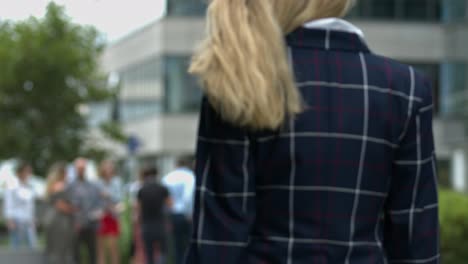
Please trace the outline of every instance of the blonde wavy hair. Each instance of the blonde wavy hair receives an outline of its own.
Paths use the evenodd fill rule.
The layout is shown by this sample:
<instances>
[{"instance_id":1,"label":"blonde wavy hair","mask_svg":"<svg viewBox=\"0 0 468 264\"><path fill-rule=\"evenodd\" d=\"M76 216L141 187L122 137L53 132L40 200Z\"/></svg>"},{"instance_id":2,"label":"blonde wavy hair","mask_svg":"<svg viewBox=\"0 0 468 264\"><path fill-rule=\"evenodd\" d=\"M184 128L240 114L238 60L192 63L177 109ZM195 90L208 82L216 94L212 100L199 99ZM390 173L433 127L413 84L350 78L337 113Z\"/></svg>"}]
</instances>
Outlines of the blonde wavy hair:
<instances>
[{"instance_id":1,"label":"blonde wavy hair","mask_svg":"<svg viewBox=\"0 0 468 264\"><path fill-rule=\"evenodd\" d=\"M211 104L224 119L232 123L254 129L278 129L288 116L293 116L301 112L303 108L302 98L295 84L295 80L289 64L287 50L284 36L310 20L329 17L339 17L344 16L353 4L354 0L211 0L208 10L207 21L208 34L200 49L194 55L189 71L200 78L205 93Z\"/></svg>"},{"instance_id":2,"label":"blonde wavy hair","mask_svg":"<svg viewBox=\"0 0 468 264\"><path fill-rule=\"evenodd\" d=\"M65 181L66 175L66 170L67 164L64 162L58 162L54 164L53 164L49 170L47 175L46 192L46 197L48 197L53 193L53 189L55 184L60 181Z\"/></svg>"}]
</instances>

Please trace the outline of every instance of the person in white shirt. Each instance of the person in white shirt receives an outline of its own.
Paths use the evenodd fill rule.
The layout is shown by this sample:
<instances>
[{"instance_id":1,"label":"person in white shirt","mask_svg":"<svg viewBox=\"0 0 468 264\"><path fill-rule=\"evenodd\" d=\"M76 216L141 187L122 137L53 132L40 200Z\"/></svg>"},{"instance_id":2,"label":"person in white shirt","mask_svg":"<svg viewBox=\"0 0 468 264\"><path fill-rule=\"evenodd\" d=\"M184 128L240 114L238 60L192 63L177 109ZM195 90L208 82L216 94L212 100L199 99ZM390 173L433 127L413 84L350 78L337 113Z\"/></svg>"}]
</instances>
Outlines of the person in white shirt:
<instances>
[{"instance_id":1,"label":"person in white shirt","mask_svg":"<svg viewBox=\"0 0 468 264\"><path fill-rule=\"evenodd\" d=\"M175 170L163 177L162 183L169 191L173 201L173 205L171 208L171 218L175 250L175 264L179 264L183 262L184 254L190 238L194 194L195 178L193 171L191 169L191 160L187 158L181 158L177 163L177 167Z\"/></svg>"},{"instance_id":2,"label":"person in white shirt","mask_svg":"<svg viewBox=\"0 0 468 264\"><path fill-rule=\"evenodd\" d=\"M32 174L32 167L27 163L20 161L16 167L16 174L18 178L17 184L6 190L4 200L4 213L10 235L10 244L13 249L17 249L21 247L28 247L31 249L37 248L37 237L35 220L35 200L36 196L34 190L28 182L29 179Z\"/></svg>"}]
</instances>

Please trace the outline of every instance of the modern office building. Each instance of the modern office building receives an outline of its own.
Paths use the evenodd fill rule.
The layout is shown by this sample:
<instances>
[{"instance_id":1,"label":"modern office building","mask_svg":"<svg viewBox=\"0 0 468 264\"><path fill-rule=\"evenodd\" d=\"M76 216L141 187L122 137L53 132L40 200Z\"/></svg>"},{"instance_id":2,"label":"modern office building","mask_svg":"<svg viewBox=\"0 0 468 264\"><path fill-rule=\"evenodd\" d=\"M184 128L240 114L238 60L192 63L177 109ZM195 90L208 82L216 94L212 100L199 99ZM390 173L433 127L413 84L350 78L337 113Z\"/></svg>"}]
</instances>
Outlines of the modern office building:
<instances>
[{"instance_id":1,"label":"modern office building","mask_svg":"<svg viewBox=\"0 0 468 264\"><path fill-rule=\"evenodd\" d=\"M201 93L194 78L187 74L187 66L192 52L204 33L204 24L205 0L167 0L167 11L165 17L138 30L108 47L102 59L102 66L105 71L118 73L121 80L120 107L122 124L126 132L137 137L142 143L137 155L142 159L157 160L164 170L170 169L176 156L193 153L198 119L197 112ZM435 134L442 178L442 182L455 182L460 188L464 187L466 140L465 122L468 109L468 0L360 0L348 19L363 29L371 49L376 52L412 65L426 72L433 84L436 104ZM91 112L90 120L95 125L110 115L107 107L95 106ZM117 156L125 156L126 152L124 146L108 145Z\"/></svg>"}]
</instances>

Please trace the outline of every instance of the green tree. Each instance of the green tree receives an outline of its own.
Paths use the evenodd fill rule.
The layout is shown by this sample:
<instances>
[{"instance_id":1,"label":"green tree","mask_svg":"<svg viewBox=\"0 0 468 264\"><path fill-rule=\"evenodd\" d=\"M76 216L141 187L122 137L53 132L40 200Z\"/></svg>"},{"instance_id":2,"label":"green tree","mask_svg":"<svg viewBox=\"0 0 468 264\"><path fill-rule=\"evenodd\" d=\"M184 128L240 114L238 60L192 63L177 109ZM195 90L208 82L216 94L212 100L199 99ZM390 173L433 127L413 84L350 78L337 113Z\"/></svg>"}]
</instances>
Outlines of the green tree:
<instances>
[{"instance_id":1,"label":"green tree","mask_svg":"<svg viewBox=\"0 0 468 264\"><path fill-rule=\"evenodd\" d=\"M86 149L84 142L87 131L86 120L78 109L84 104L106 99L111 95L107 91L104 75L100 74L98 60L104 47L104 42L98 32L92 27L73 24L61 6L52 3L48 5L45 17L40 19L34 18L19 22L0 22L0 160L13 157L29 160L40 173L44 173L46 167L55 160L70 160L79 155L90 153L102 153L93 149Z\"/></svg>"}]
</instances>

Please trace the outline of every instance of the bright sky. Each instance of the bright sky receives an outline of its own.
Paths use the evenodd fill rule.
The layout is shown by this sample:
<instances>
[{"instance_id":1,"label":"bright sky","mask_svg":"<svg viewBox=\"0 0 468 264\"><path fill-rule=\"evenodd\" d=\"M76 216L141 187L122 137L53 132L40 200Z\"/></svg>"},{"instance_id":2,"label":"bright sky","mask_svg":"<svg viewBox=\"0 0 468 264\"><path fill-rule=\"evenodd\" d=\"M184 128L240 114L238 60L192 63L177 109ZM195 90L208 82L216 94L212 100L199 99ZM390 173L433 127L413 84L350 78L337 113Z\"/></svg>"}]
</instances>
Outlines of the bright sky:
<instances>
[{"instance_id":1,"label":"bright sky","mask_svg":"<svg viewBox=\"0 0 468 264\"><path fill-rule=\"evenodd\" d=\"M164 14L165 4L165 0L53 0L57 3L65 6L67 15L71 17L74 22L82 24L88 24L96 26L102 33L106 35L109 41L113 41L124 36L133 31L159 18ZM8 19L11 20L21 20L31 16L42 17L45 12L45 8L50 0L0 0L0 20Z\"/></svg>"}]
</instances>

